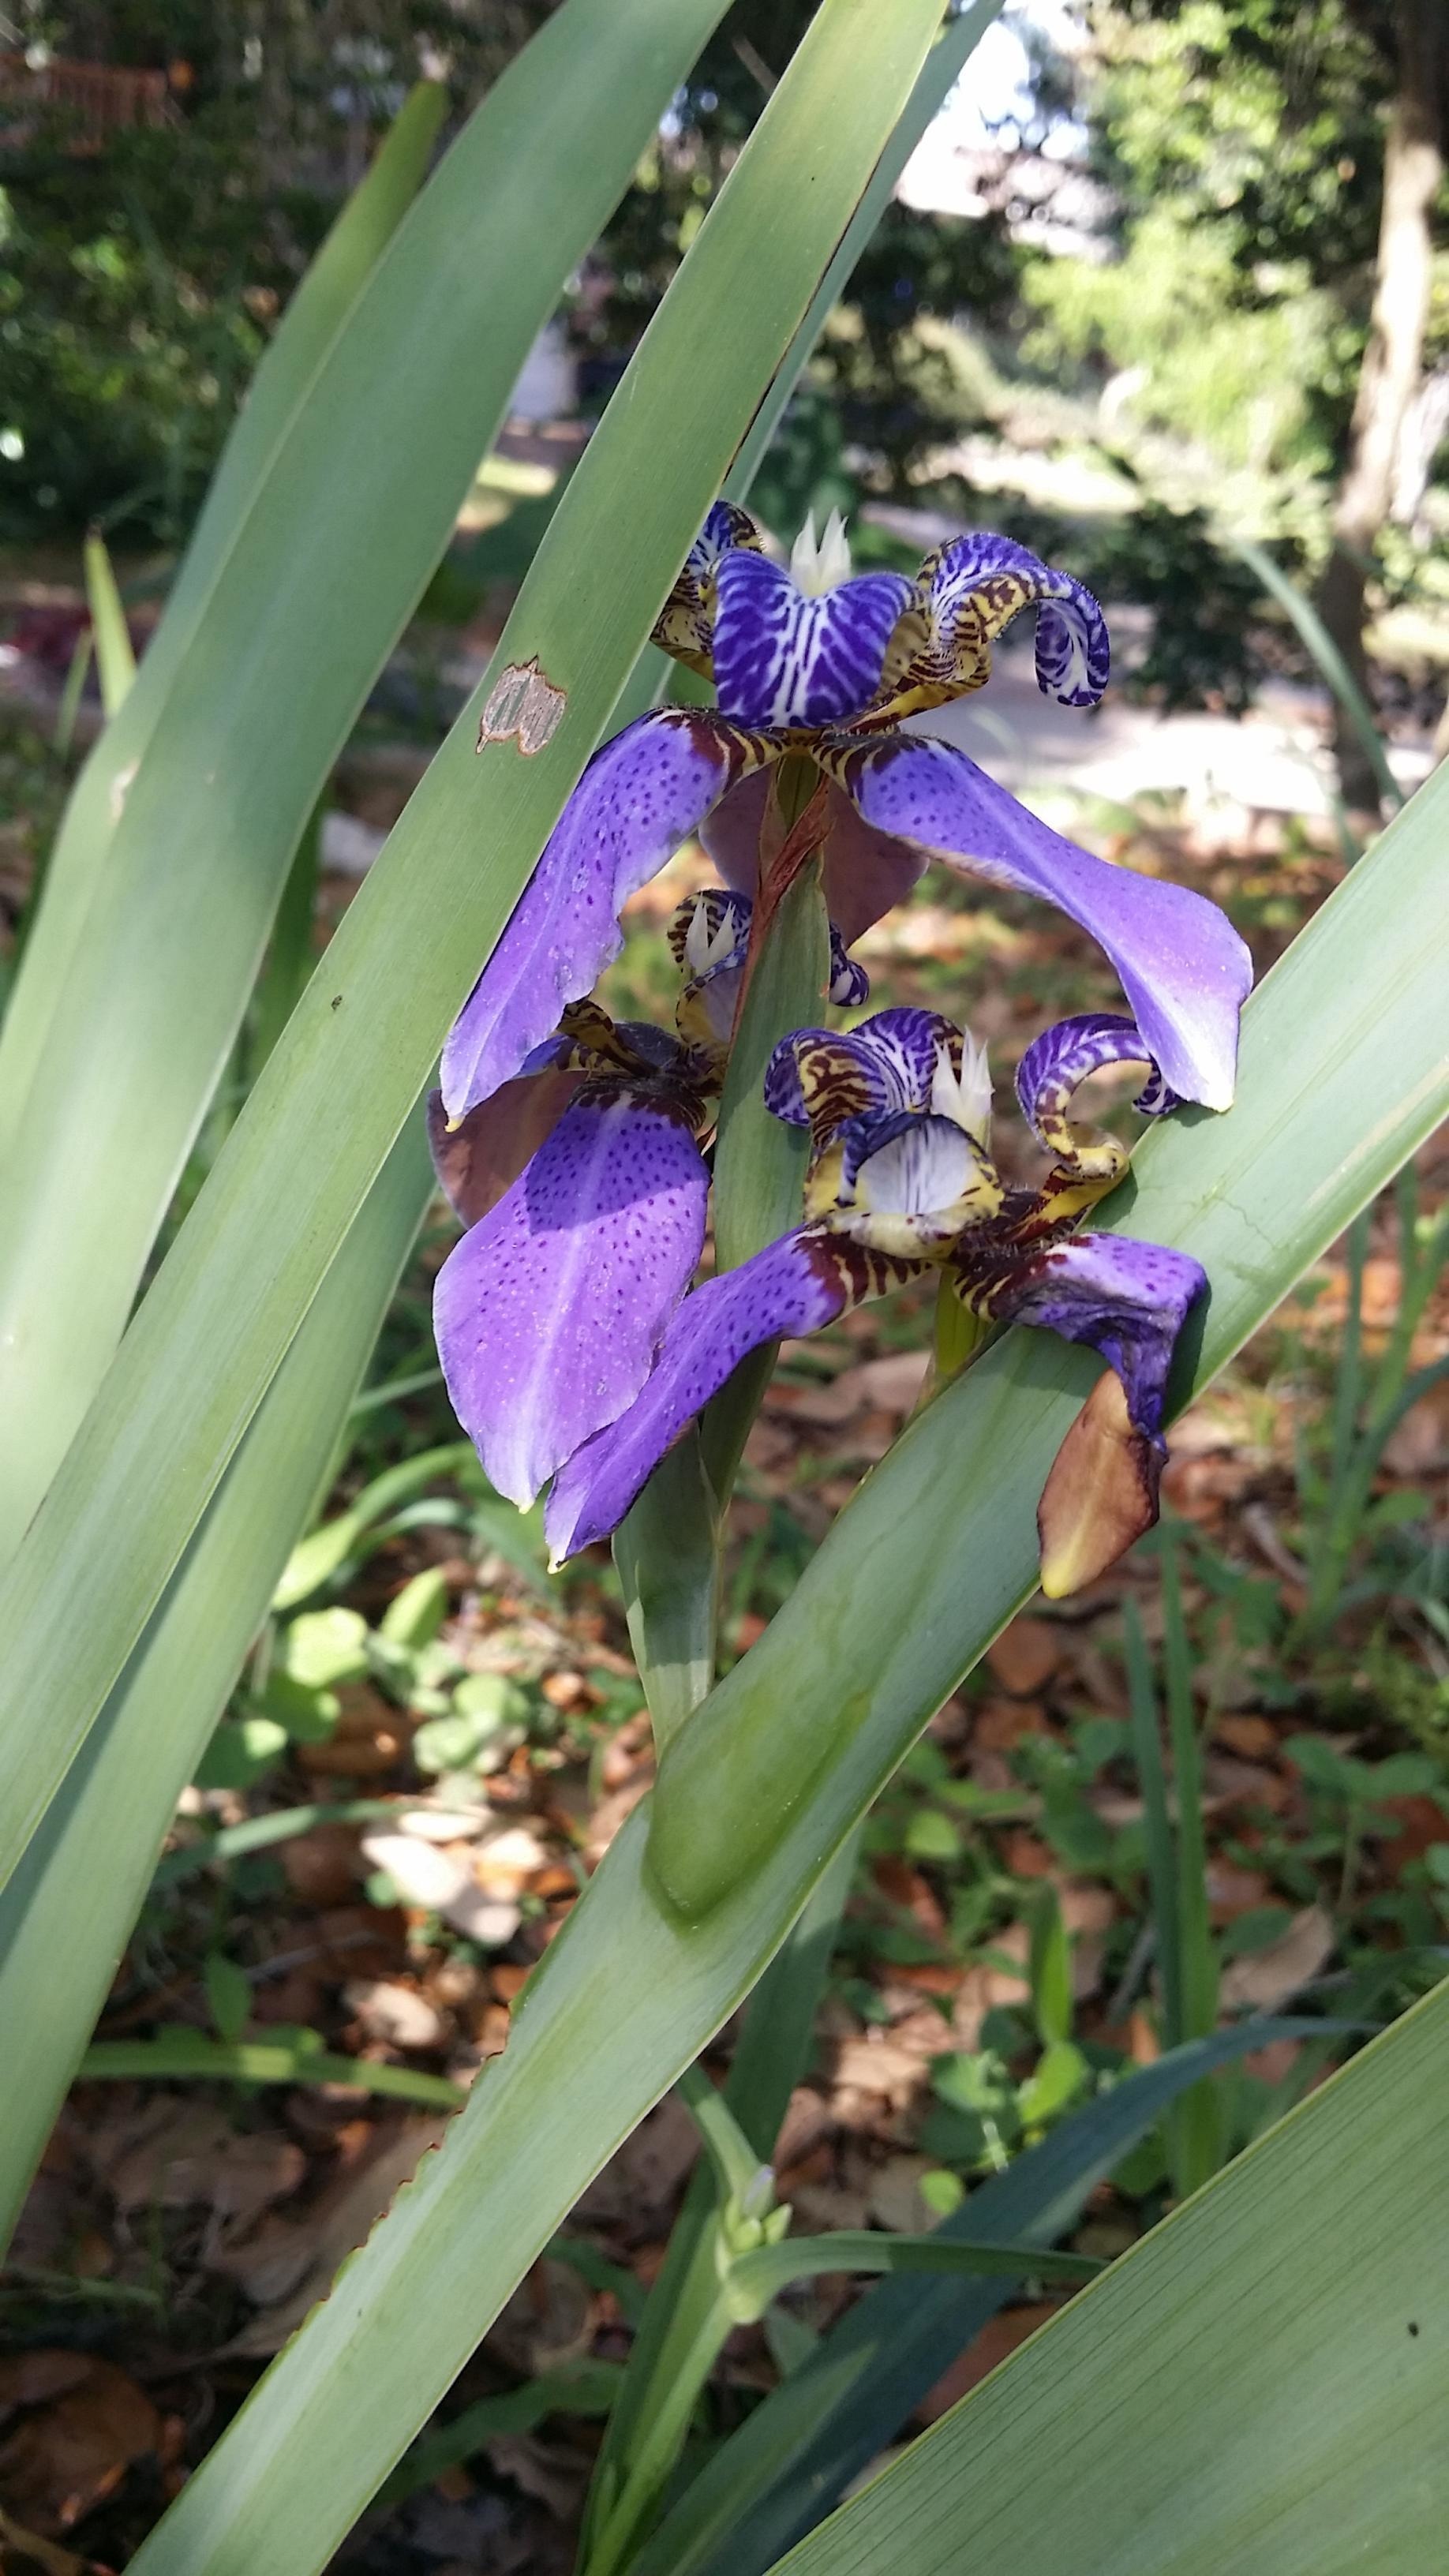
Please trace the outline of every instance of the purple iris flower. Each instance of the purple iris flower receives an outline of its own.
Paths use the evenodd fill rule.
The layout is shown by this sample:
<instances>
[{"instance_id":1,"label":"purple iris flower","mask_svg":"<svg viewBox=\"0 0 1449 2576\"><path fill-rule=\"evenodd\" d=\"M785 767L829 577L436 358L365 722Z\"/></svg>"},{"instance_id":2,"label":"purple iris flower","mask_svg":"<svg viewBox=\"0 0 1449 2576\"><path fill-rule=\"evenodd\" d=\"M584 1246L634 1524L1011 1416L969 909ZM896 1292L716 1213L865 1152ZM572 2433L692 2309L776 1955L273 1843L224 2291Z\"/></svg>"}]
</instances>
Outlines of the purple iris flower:
<instances>
[{"instance_id":1,"label":"purple iris flower","mask_svg":"<svg viewBox=\"0 0 1449 2576\"><path fill-rule=\"evenodd\" d=\"M787 755L812 762L827 908L848 946L907 893L929 861L1052 901L1093 936L1111 960L1151 1057L1176 1095L1222 1109L1232 1098L1238 1011L1251 979L1247 951L1219 909L1190 891L1110 866L1049 829L954 746L900 730L901 720L983 685L994 640L1020 609L1036 610L1036 667L1041 688L1068 706L1093 705L1107 684L1109 645L1101 609L1080 584L1004 537L973 532L937 548L914 578L887 571L851 579L849 551L835 515L818 546L809 523L787 569L766 556L754 521L723 502L714 506L654 630L665 649L714 681L718 710L656 708L604 745L583 775L444 1049L441 1091L454 1122L509 1083L619 950L622 905L692 833L699 832L730 888L751 898L760 891L760 847L773 767Z\"/></svg>"},{"instance_id":2,"label":"purple iris flower","mask_svg":"<svg viewBox=\"0 0 1449 2576\"><path fill-rule=\"evenodd\" d=\"M429 1102L430 1136L439 1179L468 1230L440 1271L434 1297L435 1331L450 1399L498 1491L524 1507L579 1445L622 1412L640 1393L666 1325L694 1275L704 1243L709 1173L698 1142L723 1074L749 939L751 904L728 890L707 889L680 906L669 935L684 980L675 1035L643 1023L616 1023L592 1003L571 1003L558 1030L528 1054L519 1073L451 1122L439 1094ZM846 958L836 935L830 999L857 1005L869 990L863 970Z\"/></svg>"},{"instance_id":3,"label":"purple iris flower","mask_svg":"<svg viewBox=\"0 0 1449 2576\"><path fill-rule=\"evenodd\" d=\"M1111 1366L1062 1448L1042 1500L1043 1584L1056 1594L1077 1588L1155 1520L1164 1450L1162 1428L1168 1367L1185 1315L1206 1284L1202 1268L1185 1254L1112 1234L1077 1234L1078 1219L1122 1176L1128 1153L1116 1139L1077 1128L1066 1114L1077 1086L1095 1069L1121 1061L1147 1063L1151 1077L1136 1106L1158 1116L1177 1104L1136 1022L1100 1012L1060 1022L1026 1051L1016 1083L1022 1112L1054 1162L1041 1188L1008 1187L990 1156L990 1086L983 1051L944 1017L918 1008L884 1010L848 1033L804 1029L776 1048L765 1093L775 1115L811 1130L804 1223L685 1300L663 1334L652 1370L631 1407L584 1444L557 1478L545 1519L556 1562L612 1531L669 1445L751 1350L780 1335L804 1335L907 1280L935 1272L970 1314L986 1324L1017 1320L1093 1346Z\"/></svg>"}]
</instances>

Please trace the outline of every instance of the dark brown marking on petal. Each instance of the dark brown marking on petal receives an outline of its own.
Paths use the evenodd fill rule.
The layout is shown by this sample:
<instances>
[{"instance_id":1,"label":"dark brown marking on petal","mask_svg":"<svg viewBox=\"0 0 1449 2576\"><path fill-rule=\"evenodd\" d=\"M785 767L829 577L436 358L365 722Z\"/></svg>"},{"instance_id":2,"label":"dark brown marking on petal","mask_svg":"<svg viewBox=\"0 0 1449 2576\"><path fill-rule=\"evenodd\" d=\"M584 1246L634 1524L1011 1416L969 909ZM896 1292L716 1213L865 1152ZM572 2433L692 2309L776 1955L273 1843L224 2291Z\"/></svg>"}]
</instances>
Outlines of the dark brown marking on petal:
<instances>
[{"instance_id":1,"label":"dark brown marking on petal","mask_svg":"<svg viewBox=\"0 0 1449 2576\"><path fill-rule=\"evenodd\" d=\"M930 1264L883 1254L841 1233L823 1227L802 1238L812 1267L830 1291L843 1297L842 1313L921 1276Z\"/></svg>"}]
</instances>

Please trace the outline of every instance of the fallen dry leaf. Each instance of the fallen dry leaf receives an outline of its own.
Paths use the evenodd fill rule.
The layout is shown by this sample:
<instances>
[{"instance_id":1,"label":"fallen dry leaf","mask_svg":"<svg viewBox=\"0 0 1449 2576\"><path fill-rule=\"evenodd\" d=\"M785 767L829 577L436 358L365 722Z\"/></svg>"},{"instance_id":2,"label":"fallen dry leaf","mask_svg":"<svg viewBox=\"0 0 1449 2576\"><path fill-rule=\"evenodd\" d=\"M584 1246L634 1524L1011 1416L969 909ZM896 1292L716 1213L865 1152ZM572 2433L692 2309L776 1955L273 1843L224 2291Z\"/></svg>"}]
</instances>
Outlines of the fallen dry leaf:
<instances>
[{"instance_id":1,"label":"fallen dry leaf","mask_svg":"<svg viewBox=\"0 0 1449 2576\"><path fill-rule=\"evenodd\" d=\"M126 2373L108 2361L88 2356L35 2353L0 2361L0 2410L26 2410L0 2441L0 2475L8 2500L25 2523L49 2538L66 2533L118 2486L133 2462L162 2448L163 2420L148 2396Z\"/></svg>"},{"instance_id":2,"label":"fallen dry leaf","mask_svg":"<svg viewBox=\"0 0 1449 2576\"><path fill-rule=\"evenodd\" d=\"M970 1738L973 1753L1006 1752L1015 1748L1026 1736L1044 1733L1047 1727L1045 1710L1040 1700L1002 1696L987 1701L975 1716Z\"/></svg>"},{"instance_id":3,"label":"fallen dry leaf","mask_svg":"<svg viewBox=\"0 0 1449 2576\"><path fill-rule=\"evenodd\" d=\"M363 2242L429 2148L439 2143L445 2123L434 2118L414 2117L392 2124L378 2124L373 2152L310 2205L304 2216L290 2223L275 2221L248 2246L234 2248L211 2262L259 2305L260 2313L223 2348L227 2355L267 2357L277 2350L319 2298L325 2296L342 2261Z\"/></svg>"},{"instance_id":4,"label":"fallen dry leaf","mask_svg":"<svg viewBox=\"0 0 1449 2576\"><path fill-rule=\"evenodd\" d=\"M248 2224L267 2206L295 2190L305 2174L305 2156L295 2142L273 2132L238 2133L223 2110L160 2094L121 2131L100 2129L94 2139L93 2164L121 2210L206 2205L220 2218Z\"/></svg>"},{"instance_id":5,"label":"fallen dry leaf","mask_svg":"<svg viewBox=\"0 0 1449 2576\"><path fill-rule=\"evenodd\" d=\"M1223 1973L1219 1998L1226 2009L1250 2007L1265 2011L1274 2011L1319 1973L1332 1953L1335 1938L1333 1922L1325 1907L1316 1903L1297 1912L1281 1937L1262 1951L1231 1961Z\"/></svg>"},{"instance_id":6,"label":"fallen dry leaf","mask_svg":"<svg viewBox=\"0 0 1449 2576\"><path fill-rule=\"evenodd\" d=\"M6 2576L105 2576L94 2560L82 2560L70 2551L24 2528L0 2508L0 2568Z\"/></svg>"},{"instance_id":7,"label":"fallen dry leaf","mask_svg":"<svg viewBox=\"0 0 1449 2576\"><path fill-rule=\"evenodd\" d=\"M983 2380L1057 2311L1061 2302L1043 2303L1004 2309L989 2320L923 2399L916 2413L925 2423L933 2423Z\"/></svg>"},{"instance_id":8,"label":"fallen dry leaf","mask_svg":"<svg viewBox=\"0 0 1449 2576\"><path fill-rule=\"evenodd\" d=\"M1038 1692L1063 1661L1063 1632L1053 1623L1023 1613L1013 1620L987 1649L986 1660L994 1676L1008 1693L1026 1698Z\"/></svg>"},{"instance_id":9,"label":"fallen dry leaf","mask_svg":"<svg viewBox=\"0 0 1449 2576\"><path fill-rule=\"evenodd\" d=\"M401 1980L353 1980L344 1990L343 2001L356 2016L367 2037L404 2050L438 2049L445 2037L445 2026L440 2012L412 1985Z\"/></svg>"},{"instance_id":10,"label":"fallen dry leaf","mask_svg":"<svg viewBox=\"0 0 1449 2576\"><path fill-rule=\"evenodd\" d=\"M1235 1920L1241 1915L1264 1906L1272 1901L1271 1883L1264 1872L1231 1863L1216 1855L1210 1855L1207 1862L1205 1875L1211 1922L1215 1928Z\"/></svg>"}]
</instances>

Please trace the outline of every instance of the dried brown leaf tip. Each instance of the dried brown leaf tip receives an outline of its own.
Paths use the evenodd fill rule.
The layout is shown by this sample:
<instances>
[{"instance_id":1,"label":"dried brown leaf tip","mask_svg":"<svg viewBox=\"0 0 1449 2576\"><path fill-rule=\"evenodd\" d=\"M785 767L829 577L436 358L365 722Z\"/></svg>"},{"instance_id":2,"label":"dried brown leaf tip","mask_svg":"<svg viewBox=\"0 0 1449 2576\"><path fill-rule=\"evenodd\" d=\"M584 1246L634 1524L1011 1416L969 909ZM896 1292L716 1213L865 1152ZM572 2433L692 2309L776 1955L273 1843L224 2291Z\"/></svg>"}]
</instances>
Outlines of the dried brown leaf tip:
<instances>
[{"instance_id":1,"label":"dried brown leaf tip","mask_svg":"<svg viewBox=\"0 0 1449 2576\"><path fill-rule=\"evenodd\" d=\"M486 743L515 739L521 752L531 756L543 748L555 732L566 707L566 692L546 679L535 657L523 664L508 666L493 687L482 711L476 748L481 752Z\"/></svg>"},{"instance_id":2,"label":"dried brown leaf tip","mask_svg":"<svg viewBox=\"0 0 1449 2576\"><path fill-rule=\"evenodd\" d=\"M1151 1437L1133 1427L1121 1381L1110 1369L1100 1380L1065 1439L1048 1478L1038 1511L1042 1589L1051 1599L1067 1596L1103 1572L1155 1522L1162 1459Z\"/></svg>"}]
</instances>

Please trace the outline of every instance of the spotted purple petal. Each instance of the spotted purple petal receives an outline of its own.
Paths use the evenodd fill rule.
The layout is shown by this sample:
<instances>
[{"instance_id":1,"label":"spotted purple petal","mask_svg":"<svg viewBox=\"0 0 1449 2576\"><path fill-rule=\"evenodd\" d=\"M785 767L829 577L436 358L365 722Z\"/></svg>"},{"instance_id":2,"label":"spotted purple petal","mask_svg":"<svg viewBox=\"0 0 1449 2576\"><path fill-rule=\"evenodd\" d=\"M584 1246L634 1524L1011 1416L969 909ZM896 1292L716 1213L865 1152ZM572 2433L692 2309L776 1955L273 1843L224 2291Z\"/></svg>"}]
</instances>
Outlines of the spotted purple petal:
<instances>
[{"instance_id":1,"label":"spotted purple petal","mask_svg":"<svg viewBox=\"0 0 1449 2576\"><path fill-rule=\"evenodd\" d=\"M501 1199L548 1137L586 1078L583 1074L556 1066L523 1075L505 1084L454 1126L449 1126L440 1091L429 1094L427 1105L428 1140L438 1181L453 1208L467 1226L476 1225Z\"/></svg>"},{"instance_id":2,"label":"spotted purple petal","mask_svg":"<svg viewBox=\"0 0 1449 2576\"><path fill-rule=\"evenodd\" d=\"M1189 1308L1206 1287L1206 1274L1194 1258L1172 1249L1107 1233L1074 1236L1023 1261L1013 1278L990 1301L995 1316L1049 1329L1071 1341L1086 1343L1099 1351L1122 1380L1132 1427L1160 1449L1167 1376L1175 1343Z\"/></svg>"},{"instance_id":3,"label":"spotted purple petal","mask_svg":"<svg viewBox=\"0 0 1449 2576\"><path fill-rule=\"evenodd\" d=\"M894 735L858 749L841 750L832 766L868 823L960 871L1051 901L1087 930L1112 960L1151 1056L1175 1094L1220 1110L1232 1102L1239 1010L1251 981L1251 958L1230 923L1215 905L1186 889L1111 866L1055 833L957 749L929 738Z\"/></svg>"},{"instance_id":4,"label":"spotted purple petal","mask_svg":"<svg viewBox=\"0 0 1449 2576\"><path fill-rule=\"evenodd\" d=\"M565 1112L518 1180L453 1250L438 1277L433 1307L436 1336L450 1399L496 1488L523 1507L578 1446L628 1407L644 1385L664 1329L698 1262L704 1237L707 1176L685 1108L626 1086L595 1085Z\"/></svg>"},{"instance_id":5,"label":"spotted purple petal","mask_svg":"<svg viewBox=\"0 0 1449 2576\"><path fill-rule=\"evenodd\" d=\"M628 896L653 877L746 766L769 751L703 711L663 708L647 714L604 746L586 769L444 1047L441 1088L449 1117L455 1121L516 1073L532 1049L548 1038L564 1006L586 994L622 945L617 919Z\"/></svg>"},{"instance_id":6,"label":"spotted purple petal","mask_svg":"<svg viewBox=\"0 0 1449 2576\"><path fill-rule=\"evenodd\" d=\"M613 1531L670 1445L748 1353L783 1334L800 1335L819 1329L851 1307L917 1274L919 1265L887 1259L824 1229L802 1228L779 1239L745 1264L707 1282L681 1306L663 1339L653 1371L635 1403L571 1458L558 1477L546 1510L545 1524L555 1564Z\"/></svg>"},{"instance_id":7,"label":"spotted purple petal","mask_svg":"<svg viewBox=\"0 0 1449 2576\"><path fill-rule=\"evenodd\" d=\"M722 556L716 569L713 667L719 706L726 718L750 727L818 728L846 722L864 709L879 688L888 643L899 618L916 596L916 585L901 574L879 573L848 580L820 596L806 596L786 569L760 554L735 549Z\"/></svg>"}]
</instances>

